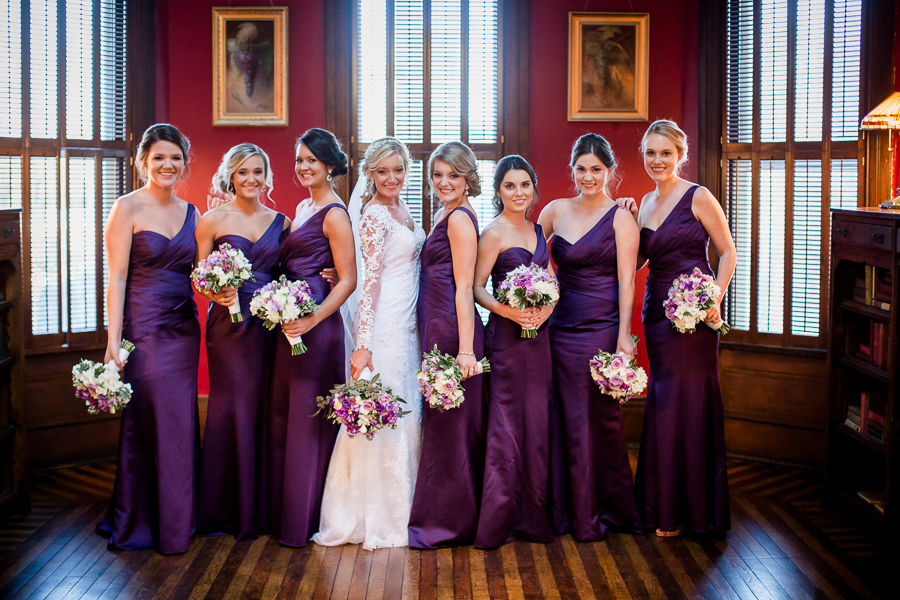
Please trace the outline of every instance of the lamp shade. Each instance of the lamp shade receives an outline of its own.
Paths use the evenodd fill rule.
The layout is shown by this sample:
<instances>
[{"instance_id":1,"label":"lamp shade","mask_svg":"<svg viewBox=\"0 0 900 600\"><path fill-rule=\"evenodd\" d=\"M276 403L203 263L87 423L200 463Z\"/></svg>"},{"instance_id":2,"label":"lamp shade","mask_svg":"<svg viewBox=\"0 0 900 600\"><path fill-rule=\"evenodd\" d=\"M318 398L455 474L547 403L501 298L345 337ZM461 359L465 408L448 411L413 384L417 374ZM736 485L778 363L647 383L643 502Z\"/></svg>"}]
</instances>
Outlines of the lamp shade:
<instances>
[{"instance_id":1,"label":"lamp shade","mask_svg":"<svg viewBox=\"0 0 900 600\"><path fill-rule=\"evenodd\" d=\"M900 129L900 92L895 92L880 104L862 119L860 126L860 130Z\"/></svg>"}]
</instances>

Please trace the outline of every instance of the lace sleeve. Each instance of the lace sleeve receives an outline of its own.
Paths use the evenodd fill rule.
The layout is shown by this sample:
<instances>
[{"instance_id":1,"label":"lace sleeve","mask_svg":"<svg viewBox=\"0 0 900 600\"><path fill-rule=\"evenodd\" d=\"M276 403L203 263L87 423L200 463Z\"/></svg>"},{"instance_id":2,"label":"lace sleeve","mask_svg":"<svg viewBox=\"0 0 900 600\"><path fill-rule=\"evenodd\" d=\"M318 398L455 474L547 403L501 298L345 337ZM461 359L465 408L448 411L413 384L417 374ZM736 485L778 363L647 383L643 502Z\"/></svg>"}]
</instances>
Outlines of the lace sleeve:
<instances>
[{"instance_id":1,"label":"lace sleeve","mask_svg":"<svg viewBox=\"0 0 900 600\"><path fill-rule=\"evenodd\" d=\"M387 210L378 205L370 207L362 219L359 228L364 267L364 278L360 300L359 311L359 322L356 339L356 349L365 348L371 351L372 346L373 326L376 303L380 292L380 278L386 237L388 232L388 224L389 215L384 214Z\"/></svg>"}]
</instances>

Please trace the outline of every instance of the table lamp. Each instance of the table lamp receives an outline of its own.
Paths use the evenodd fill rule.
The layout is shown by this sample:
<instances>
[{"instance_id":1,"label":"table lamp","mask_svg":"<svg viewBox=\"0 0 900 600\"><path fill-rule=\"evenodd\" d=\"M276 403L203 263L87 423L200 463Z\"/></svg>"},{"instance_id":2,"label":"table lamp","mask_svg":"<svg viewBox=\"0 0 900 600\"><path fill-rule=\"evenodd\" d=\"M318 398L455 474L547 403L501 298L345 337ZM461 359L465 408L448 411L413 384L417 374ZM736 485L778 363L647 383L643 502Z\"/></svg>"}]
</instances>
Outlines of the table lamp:
<instances>
[{"instance_id":1,"label":"table lamp","mask_svg":"<svg viewBox=\"0 0 900 600\"><path fill-rule=\"evenodd\" d=\"M891 130L890 136L891 166L891 189L895 197L880 204L879 208L894 209L900 209L900 189L898 189L898 156L900 150L894 142L895 132L900 129L900 92L895 92L864 117L860 124L860 130Z\"/></svg>"}]
</instances>

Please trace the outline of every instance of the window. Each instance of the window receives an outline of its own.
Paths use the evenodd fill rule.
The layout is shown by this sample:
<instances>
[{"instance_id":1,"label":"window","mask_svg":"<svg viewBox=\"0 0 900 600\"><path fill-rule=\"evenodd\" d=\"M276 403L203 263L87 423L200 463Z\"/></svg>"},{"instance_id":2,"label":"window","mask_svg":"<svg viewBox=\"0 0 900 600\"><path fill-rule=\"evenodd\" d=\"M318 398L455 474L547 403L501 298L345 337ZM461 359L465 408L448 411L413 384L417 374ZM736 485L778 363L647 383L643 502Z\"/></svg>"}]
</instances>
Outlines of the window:
<instances>
[{"instance_id":1,"label":"window","mask_svg":"<svg viewBox=\"0 0 900 600\"><path fill-rule=\"evenodd\" d=\"M106 316L104 293L107 277L101 228L114 200L131 188L130 133L127 113L126 0L0 0L0 112L10 117L0 124L0 208L23 208L23 232L24 292L30 299L31 312L26 314L27 343L32 348L103 342Z\"/></svg>"},{"instance_id":2,"label":"window","mask_svg":"<svg viewBox=\"0 0 900 600\"><path fill-rule=\"evenodd\" d=\"M825 348L824 315L828 273L829 207L857 206L862 147L859 138L861 33L863 16L861 0L726 0L725 106L722 137L723 203L737 249L737 266L725 303L725 314L732 327L731 339L785 347Z\"/></svg>"},{"instance_id":3,"label":"window","mask_svg":"<svg viewBox=\"0 0 900 600\"><path fill-rule=\"evenodd\" d=\"M500 8L498 0L356 0L353 27L355 63L351 132L353 157L358 161L371 141L386 135L395 136L408 144L413 161L404 190L404 197L414 218L428 231L435 208L425 196L428 173L424 173L430 153L444 141L460 140L470 146L476 155L484 193L471 200L481 226L495 216L491 206L493 170L503 153L503 140L499 106L501 91L499 68L501 61L499 40Z\"/></svg>"}]
</instances>

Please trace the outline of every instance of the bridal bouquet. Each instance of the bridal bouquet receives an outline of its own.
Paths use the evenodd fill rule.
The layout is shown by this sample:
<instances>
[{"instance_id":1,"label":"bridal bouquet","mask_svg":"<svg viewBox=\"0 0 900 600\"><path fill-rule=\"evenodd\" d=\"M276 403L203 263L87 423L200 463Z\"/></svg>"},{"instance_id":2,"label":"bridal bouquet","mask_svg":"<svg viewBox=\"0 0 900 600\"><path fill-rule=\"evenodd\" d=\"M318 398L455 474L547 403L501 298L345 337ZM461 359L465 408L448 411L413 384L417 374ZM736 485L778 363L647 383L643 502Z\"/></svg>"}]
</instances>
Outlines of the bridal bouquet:
<instances>
[{"instance_id":1,"label":"bridal bouquet","mask_svg":"<svg viewBox=\"0 0 900 600\"><path fill-rule=\"evenodd\" d=\"M442 412L450 409L459 407L463 402L465 389L461 386L463 375L452 356L441 353L435 344L433 351L424 353L420 369L416 374L419 384L419 391L428 405ZM476 365L476 372L480 374L491 370L487 358L482 358Z\"/></svg>"},{"instance_id":2,"label":"bridal bouquet","mask_svg":"<svg viewBox=\"0 0 900 600\"><path fill-rule=\"evenodd\" d=\"M304 280L290 281L282 274L278 280L272 281L255 292L251 300L250 307L251 313L263 320L263 325L270 330L280 323L286 323L314 312L319 307L312 296L309 285ZM285 334L291 346L291 355L296 356L306 352L307 348L302 341L301 336L292 336Z\"/></svg>"},{"instance_id":3,"label":"bridal bouquet","mask_svg":"<svg viewBox=\"0 0 900 600\"><path fill-rule=\"evenodd\" d=\"M118 369L114 361L104 364L86 360L82 360L73 367L72 374L76 397L84 401L89 414L98 414L103 411L114 415L117 409L123 408L131 399L132 389L130 385L121 381ZM134 344L123 339L119 352L120 360L124 361L134 349Z\"/></svg>"},{"instance_id":4,"label":"bridal bouquet","mask_svg":"<svg viewBox=\"0 0 900 600\"><path fill-rule=\"evenodd\" d=\"M716 297L722 292L713 277L702 272L699 268L695 267L691 275L682 275L675 279L672 286L668 292L668 298L663 303L666 316L680 333L688 332L693 334L698 323L703 322L707 315L707 311L714 306ZM726 334L730 328L723 319L716 323L705 323L710 327L720 336Z\"/></svg>"},{"instance_id":5,"label":"bridal bouquet","mask_svg":"<svg viewBox=\"0 0 900 600\"><path fill-rule=\"evenodd\" d=\"M227 287L239 288L248 280L256 281L252 274L252 265L240 249L234 249L229 243L222 243L217 250L211 253L204 259L200 260L198 266L191 272L191 278L196 289L218 293L222 288ZM243 316L241 312L239 297L236 296L233 303L228 307L231 323L243 322Z\"/></svg>"},{"instance_id":6,"label":"bridal bouquet","mask_svg":"<svg viewBox=\"0 0 900 600\"><path fill-rule=\"evenodd\" d=\"M497 296L499 302L521 310L532 307L553 306L559 299L559 288L557 280L546 269L534 264L520 266L508 273L504 281L500 284ZM523 327L521 337L528 338L534 338L538 335L536 329Z\"/></svg>"},{"instance_id":7,"label":"bridal bouquet","mask_svg":"<svg viewBox=\"0 0 900 600\"><path fill-rule=\"evenodd\" d=\"M630 358L620 353L613 354L607 352L600 351L591 359L590 364L591 376L600 388L601 392L618 399L622 403L640 394L647 388L648 376L643 368L635 366L635 356ZM637 344L638 339L632 336Z\"/></svg>"},{"instance_id":8,"label":"bridal bouquet","mask_svg":"<svg viewBox=\"0 0 900 600\"><path fill-rule=\"evenodd\" d=\"M392 393L390 387L385 387L378 381L379 374L372 375L367 368L358 380L352 380L334 387L326 397L317 397L318 410L313 416L325 411L325 417L335 423L344 425L350 439L361 433L369 440L373 439L375 433L384 427L395 429L398 419L409 412L400 410L400 403L406 402Z\"/></svg>"}]
</instances>

